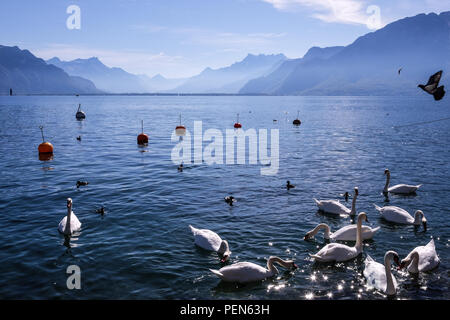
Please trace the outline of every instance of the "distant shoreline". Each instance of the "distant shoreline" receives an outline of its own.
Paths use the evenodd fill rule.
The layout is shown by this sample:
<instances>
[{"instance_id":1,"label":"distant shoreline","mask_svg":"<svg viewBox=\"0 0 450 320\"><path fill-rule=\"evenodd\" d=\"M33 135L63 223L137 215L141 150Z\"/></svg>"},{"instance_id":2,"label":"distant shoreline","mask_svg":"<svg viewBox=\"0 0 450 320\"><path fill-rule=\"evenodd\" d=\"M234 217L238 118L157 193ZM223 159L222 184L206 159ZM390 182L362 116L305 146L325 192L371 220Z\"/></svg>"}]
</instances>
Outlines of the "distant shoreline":
<instances>
[{"instance_id":1,"label":"distant shoreline","mask_svg":"<svg viewBox=\"0 0 450 320\"><path fill-rule=\"evenodd\" d=\"M254 96L277 97L420 97L420 95L318 95L285 95L263 94L238 94L216 93L178 93L180 94L172 93L105 93L97 94L93 93L91 94L79 94L79 96ZM77 96L74 94L15 94L12 96ZM0 94L0 96L11 96L8 94Z\"/></svg>"}]
</instances>

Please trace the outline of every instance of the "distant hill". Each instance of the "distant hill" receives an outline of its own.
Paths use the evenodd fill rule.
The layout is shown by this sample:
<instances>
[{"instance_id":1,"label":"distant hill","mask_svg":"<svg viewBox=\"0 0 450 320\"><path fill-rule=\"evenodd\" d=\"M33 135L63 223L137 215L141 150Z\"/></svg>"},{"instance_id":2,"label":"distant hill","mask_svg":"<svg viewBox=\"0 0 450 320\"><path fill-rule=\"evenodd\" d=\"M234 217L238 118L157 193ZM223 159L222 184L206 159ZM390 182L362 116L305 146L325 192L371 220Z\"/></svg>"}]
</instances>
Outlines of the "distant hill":
<instances>
[{"instance_id":1,"label":"distant hill","mask_svg":"<svg viewBox=\"0 0 450 320\"><path fill-rule=\"evenodd\" d=\"M450 67L450 11L439 14L422 14L396 21L377 31L364 35L348 46L336 49L329 48L319 49L313 48L301 59L289 60L284 63L276 70L270 74L250 81L241 89L240 93L274 94L281 95L384 95L421 94L416 84L426 82L431 74L439 70L444 69L443 83L449 79ZM400 75L396 72L399 68L403 68Z\"/></svg>"},{"instance_id":2,"label":"distant hill","mask_svg":"<svg viewBox=\"0 0 450 320\"><path fill-rule=\"evenodd\" d=\"M78 77L70 76L61 69L53 65L49 65L42 59L35 57L32 53L27 50L22 50L16 46L12 47L0 45L0 94L9 94L9 89L12 88L15 94L74 94L101 93L91 81Z\"/></svg>"},{"instance_id":3,"label":"distant hill","mask_svg":"<svg viewBox=\"0 0 450 320\"><path fill-rule=\"evenodd\" d=\"M271 55L266 55L262 54L258 55L248 54L246 58L227 67L216 69L207 68L198 75L190 78L184 83L170 91L184 93L236 93L241 89L243 85L251 79L265 75L275 70L287 59L283 54Z\"/></svg>"},{"instance_id":4,"label":"distant hill","mask_svg":"<svg viewBox=\"0 0 450 320\"><path fill-rule=\"evenodd\" d=\"M70 61L63 61L55 57L46 61L47 63L52 64L65 70L68 74L85 78L93 81L98 88L106 92L113 93L142 93L159 92L171 89L181 84L186 79L169 79L165 78L159 74L153 77L149 77L145 75L137 75L129 73L122 69L117 67L109 67L102 63L96 56L88 59L78 59Z\"/></svg>"}]
</instances>

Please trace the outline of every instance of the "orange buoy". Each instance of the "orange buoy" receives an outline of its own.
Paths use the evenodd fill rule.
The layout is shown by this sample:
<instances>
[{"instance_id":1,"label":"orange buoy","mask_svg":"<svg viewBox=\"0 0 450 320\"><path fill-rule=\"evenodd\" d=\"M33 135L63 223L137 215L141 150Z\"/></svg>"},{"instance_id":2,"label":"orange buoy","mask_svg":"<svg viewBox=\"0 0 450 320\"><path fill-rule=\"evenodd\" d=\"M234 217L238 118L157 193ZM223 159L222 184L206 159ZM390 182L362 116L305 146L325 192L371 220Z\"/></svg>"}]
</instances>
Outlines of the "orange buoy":
<instances>
[{"instance_id":1,"label":"orange buoy","mask_svg":"<svg viewBox=\"0 0 450 320\"><path fill-rule=\"evenodd\" d=\"M242 128L242 126L239 122L239 112L237 115L237 120L235 124L234 123L234 128L238 129L236 128Z\"/></svg>"},{"instance_id":2,"label":"orange buoy","mask_svg":"<svg viewBox=\"0 0 450 320\"><path fill-rule=\"evenodd\" d=\"M43 126L38 127L40 128L43 142L38 146L38 150L40 155L52 155L53 153L53 145L49 142L45 142L44 136L43 133Z\"/></svg>"},{"instance_id":3,"label":"orange buoy","mask_svg":"<svg viewBox=\"0 0 450 320\"><path fill-rule=\"evenodd\" d=\"M184 136L186 134L186 130L185 125L184 127L181 123L181 113L180 115L180 124L176 127L175 132L176 130L176 135L179 136Z\"/></svg>"},{"instance_id":4,"label":"orange buoy","mask_svg":"<svg viewBox=\"0 0 450 320\"><path fill-rule=\"evenodd\" d=\"M137 139L137 143L140 145L143 145L148 144L148 135L144 134L143 131L143 120L141 120L142 126L142 133L138 135Z\"/></svg>"}]
</instances>

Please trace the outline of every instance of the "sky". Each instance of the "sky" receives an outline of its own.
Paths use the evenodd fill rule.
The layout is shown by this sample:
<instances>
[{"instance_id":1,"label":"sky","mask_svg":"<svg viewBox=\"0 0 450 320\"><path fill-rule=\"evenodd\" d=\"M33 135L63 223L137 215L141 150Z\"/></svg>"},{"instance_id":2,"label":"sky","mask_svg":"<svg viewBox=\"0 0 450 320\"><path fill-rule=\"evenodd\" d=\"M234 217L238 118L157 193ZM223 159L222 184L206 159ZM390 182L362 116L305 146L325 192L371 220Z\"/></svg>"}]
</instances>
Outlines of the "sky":
<instances>
[{"instance_id":1,"label":"sky","mask_svg":"<svg viewBox=\"0 0 450 320\"><path fill-rule=\"evenodd\" d=\"M241 60L248 54L284 54L289 58L301 58L311 46L324 46L347 45L366 33L374 31L395 20L421 13L450 11L450 0L246 0L25 0L1 0L0 5L0 44L27 49L40 58L49 59L56 56L64 60L97 57L109 67L120 67L131 73L153 76L159 74L171 78L194 76L207 67L220 68ZM73 11L66 12L71 5L79 6L79 20L73 20ZM73 23L79 21L79 29L67 28L67 20Z\"/></svg>"}]
</instances>

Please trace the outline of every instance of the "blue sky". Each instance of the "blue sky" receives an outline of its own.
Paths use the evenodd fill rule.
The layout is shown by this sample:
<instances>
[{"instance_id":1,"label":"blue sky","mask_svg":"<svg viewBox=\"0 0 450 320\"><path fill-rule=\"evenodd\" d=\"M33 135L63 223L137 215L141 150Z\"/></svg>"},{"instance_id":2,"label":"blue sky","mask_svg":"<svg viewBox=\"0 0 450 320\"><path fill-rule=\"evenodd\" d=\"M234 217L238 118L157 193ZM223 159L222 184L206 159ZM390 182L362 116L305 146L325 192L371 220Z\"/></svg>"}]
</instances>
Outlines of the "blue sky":
<instances>
[{"instance_id":1,"label":"blue sky","mask_svg":"<svg viewBox=\"0 0 450 320\"><path fill-rule=\"evenodd\" d=\"M235 0L42 0L0 1L0 45L16 45L46 59L57 56L64 60L96 56L109 66L121 67L130 72L152 76L159 73L167 77L182 77L195 75L207 67L217 68L229 65L244 58L248 53L259 54L283 53L290 58L302 57L311 46L348 45L358 37L397 19L422 13L450 11L450 0ZM65 26L69 15L65 12L70 5L78 5L81 11L81 29L70 30ZM380 19L376 19L378 11Z\"/></svg>"}]
</instances>

